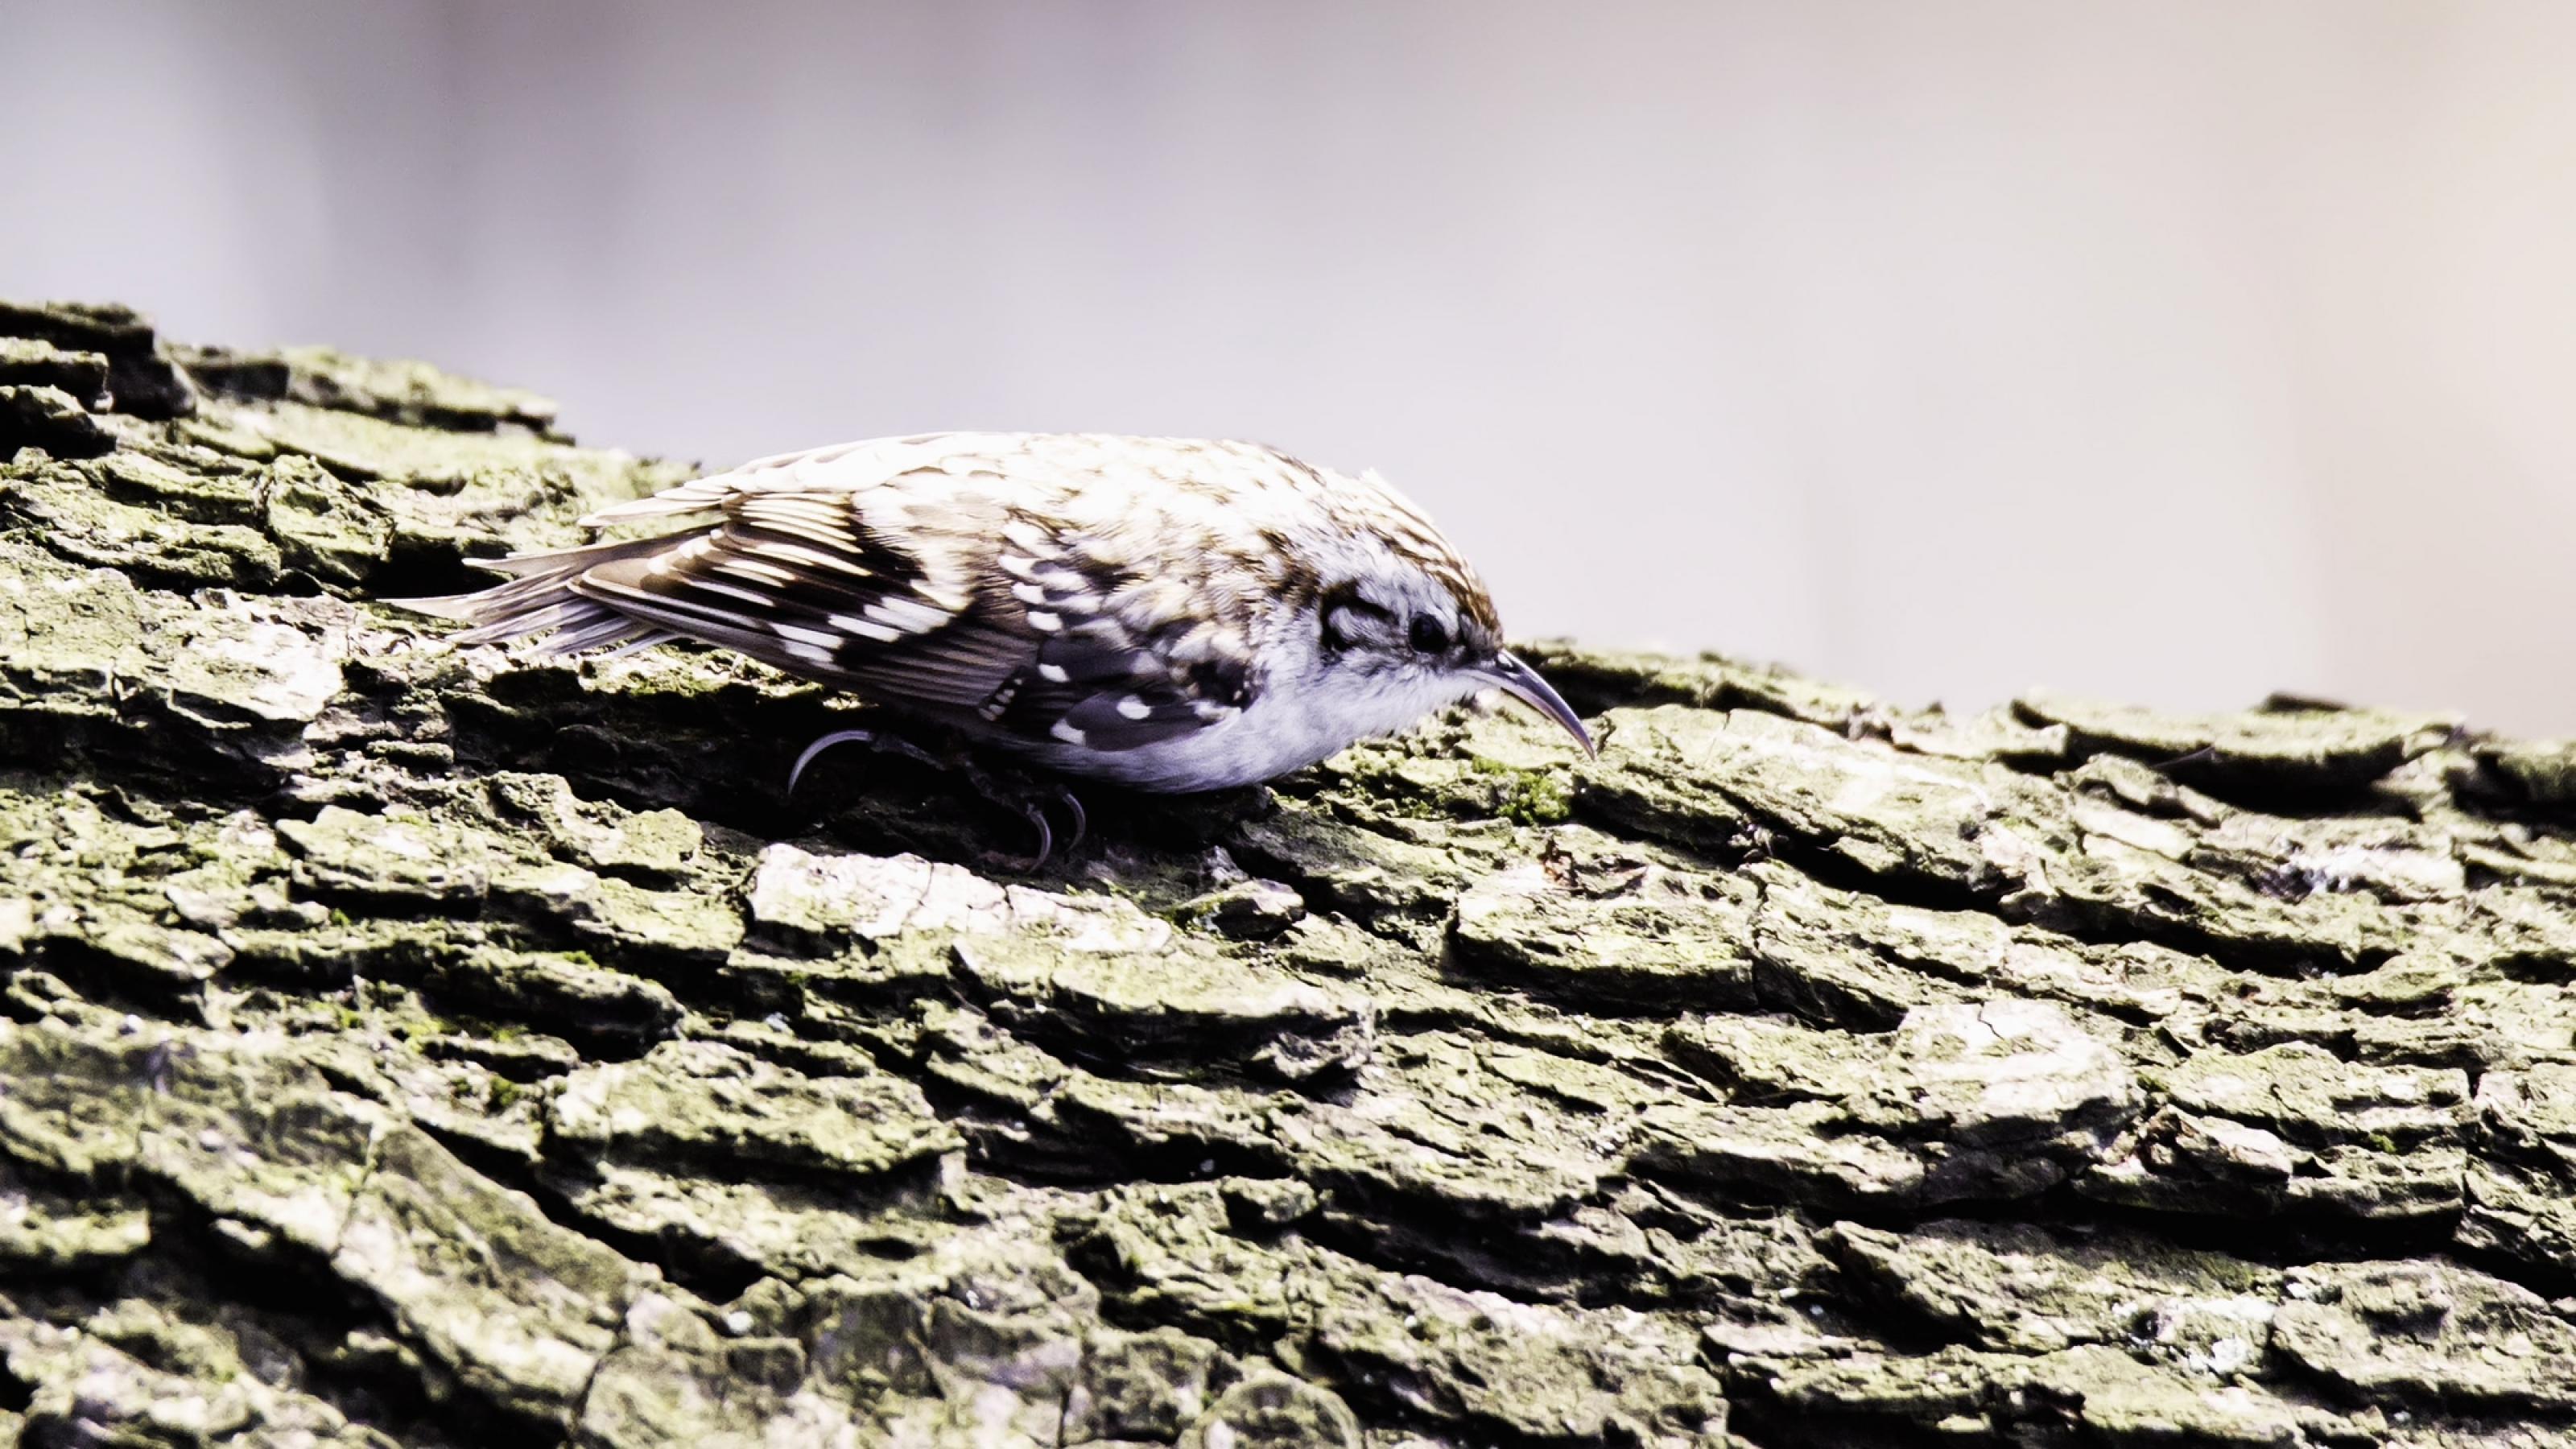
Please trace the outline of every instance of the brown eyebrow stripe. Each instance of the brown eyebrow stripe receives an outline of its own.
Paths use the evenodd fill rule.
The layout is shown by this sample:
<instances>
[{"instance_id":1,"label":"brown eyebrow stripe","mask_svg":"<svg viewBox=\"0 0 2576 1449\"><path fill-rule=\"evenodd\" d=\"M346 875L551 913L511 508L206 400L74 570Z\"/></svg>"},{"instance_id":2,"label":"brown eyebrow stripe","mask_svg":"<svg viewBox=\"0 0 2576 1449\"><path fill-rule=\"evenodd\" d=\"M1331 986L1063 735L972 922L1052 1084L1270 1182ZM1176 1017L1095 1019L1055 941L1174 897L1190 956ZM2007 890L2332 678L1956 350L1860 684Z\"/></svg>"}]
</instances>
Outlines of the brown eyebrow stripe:
<instances>
[{"instance_id":1,"label":"brown eyebrow stripe","mask_svg":"<svg viewBox=\"0 0 2576 1449\"><path fill-rule=\"evenodd\" d=\"M1363 611L1392 623L1397 617L1393 611L1360 595L1356 583L1346 583L1335 586L1323 594L1319 600L1320 610L1328 615L1333 609L1348 608Z\"/></svg>"}]
</instances>

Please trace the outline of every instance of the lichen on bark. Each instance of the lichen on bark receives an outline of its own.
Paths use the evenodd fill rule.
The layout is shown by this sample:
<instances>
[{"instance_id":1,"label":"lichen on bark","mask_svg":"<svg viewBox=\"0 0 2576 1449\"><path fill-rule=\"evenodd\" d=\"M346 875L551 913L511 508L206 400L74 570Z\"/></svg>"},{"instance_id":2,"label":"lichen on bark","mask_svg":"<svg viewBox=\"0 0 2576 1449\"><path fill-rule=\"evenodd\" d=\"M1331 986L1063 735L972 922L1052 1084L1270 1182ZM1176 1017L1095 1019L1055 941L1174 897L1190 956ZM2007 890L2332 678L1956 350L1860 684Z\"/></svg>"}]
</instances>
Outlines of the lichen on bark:
<instances>
[{"instance_id":1,"label":"lichen on bark","mask_svg":"<svg viewBox=\"0 0 2576 1449\"><path fill-rule=\"evenodd\" d=\"M1464 712L1262 789L1177 801L1089 791L1093 837L1036 876L995 867L1017 822L903 758L834 755L790 798L788 758L854 704L708 650L560 663L453 645L375 599L466 586L469 557L572 539L579 514L686 474L564 437L546 401L409 364L173 347L121 308L0 305L0 1402L0 1421L34 1444L1072 1444L1526 1446L2208 1444L2445 1446L2576 1443L2576 746L2479 737L2451 719L2284 701L2192 719L2041 695L1958 717L1731 661L1534 650L1605 740L1588 763L1514 715Z\"/></svg>"}]
</instances>

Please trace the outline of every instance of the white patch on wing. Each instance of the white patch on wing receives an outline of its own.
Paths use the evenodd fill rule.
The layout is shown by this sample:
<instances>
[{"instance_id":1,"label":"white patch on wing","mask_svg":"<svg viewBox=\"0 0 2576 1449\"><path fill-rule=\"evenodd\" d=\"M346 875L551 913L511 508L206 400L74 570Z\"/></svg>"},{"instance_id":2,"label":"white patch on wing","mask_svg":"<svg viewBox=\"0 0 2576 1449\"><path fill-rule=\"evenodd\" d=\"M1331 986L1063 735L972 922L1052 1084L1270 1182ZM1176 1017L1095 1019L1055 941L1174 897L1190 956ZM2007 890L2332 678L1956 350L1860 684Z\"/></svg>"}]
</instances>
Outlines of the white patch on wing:
<instances>
[{"instance_id":1,"label":"white patch on wing","mask_svg":"<svg viewBox=\"0 0 2576 1449\"><path fill-rule=\"evenodd\" d=\"M835 628L856 636L886 642L892 642L902 637L903 632L858 616L846 614L829 615L828 622Z\"/></svg>"},{"instance_id":2,"label":"white patch on wing","mask_svg":"<svg viewBox=\"0 0 2576 1449\"><path fill-rule=\"evenodd\" d=\"M1056 614L1044 611L1032 610L1025 615L1031 628L1043 633L1053 633L1059 631L1062 626L1061 620Z\"/></svg>"},{"instance_id":3,"label":"white patch on wing","mask_svg":"<svg viewBox=\"0 0 2576 1449\"><path fill-rule=\"evenodd\" d=\"M773 596L720 583L703 576L691 578L690 585L692 589L723 595L745 602L764 612L773 607L776 601Z\"/></svg>"},{"instance_id":4,"label":"white patch on wing","mask_svg":"<svg viewBox=\"0 0 2576 1449\"><path fill-rule=\"evenodd\" d=\"M780 586L791 585L795 576L787 569L749 557L729 558L719 566L719 571L739 577Z\"/></svg>"},{"instance_id":5,"label":"white patch on wing","mask_svg":"<svg viewBox=\"0 0 2576 1449\"><path fill-rule=\"evenodd\" d=\"M1040 663L1038 667L1038 672L1042 680L1055 683L1067 682L1069 674L1063 667L1052 664Z\"/></svg>"},{"instance_id":6,"label":"white patch on wing","mask_svg":"<svg viewBox=\"0 0 2576 1449\"><path fill-rule=\"evenodd\" d=\"M765 541L758 546L761 554L812 568L827 569L855 577L867 577L869 572L844 554L803 544Z\"/></svg>"},{"instance_id":7,"label":"white patch on wing","mask_svg":"<svg viewBox=\"0 0 2576 1449\"><path fill-rule=\"evenodd\" d=\"M911 599L890 596L871 603L863 610L866 614L907 632L922 633L941 627L952 617L948 612Z\"/></svg>"},{"instance_id":8,"label":"white patch on wing","mask_svg":"<svg viewBox=\"0 0 2576 1449\"><path fill-rule=\"evenodd\" d=\"M711 539L702 535L654 558L649 566L650 573L668 574L705 555L713 547Z\"/></svg>"},{"instance_id":9,"label":"white patch on wing","mask_svg":"<svg viewBox=\"0 0 2576 1449\"><path fill-rule=\"evenodd\" d=\"M1122 698L1116 706L1119 713L1126 718L1133 720L1141 720L1147 718L1152 712L1150 706L1137 695L1131 694Z\"/></svg>"}]
</instances>

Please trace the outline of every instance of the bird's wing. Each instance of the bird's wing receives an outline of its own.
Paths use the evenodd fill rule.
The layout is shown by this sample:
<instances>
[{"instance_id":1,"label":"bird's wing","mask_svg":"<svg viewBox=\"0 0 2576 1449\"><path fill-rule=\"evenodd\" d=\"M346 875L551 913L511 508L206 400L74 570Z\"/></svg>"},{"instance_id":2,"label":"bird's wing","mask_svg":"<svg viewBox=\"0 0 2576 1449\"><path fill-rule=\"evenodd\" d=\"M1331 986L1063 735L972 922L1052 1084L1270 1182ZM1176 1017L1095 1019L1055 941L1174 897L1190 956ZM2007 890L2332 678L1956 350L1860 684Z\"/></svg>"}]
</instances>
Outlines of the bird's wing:
<instances>
[{"instance_id":1,"label":"bird's wing","mask_svg":"<svg viewBox=\"0 0 2576 1449\"><path fill-rule=\"evenodd\" d=\"M1140 559L1125 549L1023 512L1003 525L993 564L1026 627L1038 636L1036 651L995 721L1014 733L1115 751L1171 740L1231 719L1251 702L1256 663L1246 634L1246 599L1213 585L1204 555L1182 560Z\"/></svg>"},{"instance_id":2,"label":"bird's wing","mask_svg":"<svg viewBox=\"0 0 2576 1449\"><path fill-rule=\"evenodd\" d=\"M850 689L873 699L1030 741L1056 740L1114 752L1171 739L1225 721L1249 703L1254 669L1241 621L1192 607L1208 590L1047 510L1008 503L1015 490L984 487L937 463L888 474L886 458L828 458L828 450L737 471L754 476L717 489L704 479L611 512L606 520L721 510L722 521L652 554L624 554L587 569L570 582L571 592L662 630L735 649L788 671Z\"/></svg>"}]
</instances>

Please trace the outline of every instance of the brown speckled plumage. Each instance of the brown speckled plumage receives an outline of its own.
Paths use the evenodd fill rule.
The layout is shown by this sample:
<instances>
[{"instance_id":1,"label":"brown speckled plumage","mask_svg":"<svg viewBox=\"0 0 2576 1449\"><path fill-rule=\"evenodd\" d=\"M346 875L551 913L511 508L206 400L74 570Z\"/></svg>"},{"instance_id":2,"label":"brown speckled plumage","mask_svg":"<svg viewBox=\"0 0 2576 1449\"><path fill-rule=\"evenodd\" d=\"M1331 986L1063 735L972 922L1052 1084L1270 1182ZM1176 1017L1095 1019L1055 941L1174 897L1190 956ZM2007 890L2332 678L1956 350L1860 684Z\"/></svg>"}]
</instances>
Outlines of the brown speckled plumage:
<instances>
[{"instance_id":1,"label":"brown speckled plumage","mask_svg":"<svg viewBox=\"0 0 2576 1449\"><path fill-rule=\"evenodd\" d=\"M1194 789L1268 778L1490 683L1530 698L1571 725L1571 715L1500 649L1498 618L1482 584L1423 514L1374 475L1342 476L1257 444L1070 434L950 433L870 441L763 459L593 516L599 526L665 518L684 526L664 535L495 561L510 583L420 606L474 624L466 643L544 634L555 651L689 639L718 644L1019 752L1063 771L1163 789Z\"/></svg>"}]
</instances>

